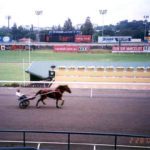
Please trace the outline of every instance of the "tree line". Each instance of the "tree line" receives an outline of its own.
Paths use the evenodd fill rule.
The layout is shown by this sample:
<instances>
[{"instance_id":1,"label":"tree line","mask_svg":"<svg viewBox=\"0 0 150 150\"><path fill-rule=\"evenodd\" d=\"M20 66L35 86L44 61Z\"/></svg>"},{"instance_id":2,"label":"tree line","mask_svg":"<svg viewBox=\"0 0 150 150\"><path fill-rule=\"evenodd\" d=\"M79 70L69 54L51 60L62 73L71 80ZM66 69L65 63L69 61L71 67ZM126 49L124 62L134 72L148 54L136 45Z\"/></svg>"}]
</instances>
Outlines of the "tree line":
<instances>
[{"instance_id":1,"label":"tree line","mask_svg":"<svg viewBox=\"0 0 150 150\"><path fill-rule=\"evenodd\" d=\"M98 37L98 36L102 36L102 27L103 29L103 35L106 36L132 36L132 38L140 39L144 40L144 36L147 35L148 37L148 32L150 29L150 22L149 22L146 20L138 20L140 21L135 20L128 22L130 21L126 20L121 21L115 25L105 25L104 27L96 25L95 25L91 22L90 17L87 17L84 23L81 25L77 27L74 27L70 18L69 18L65 21L63 26L57 25L59 26L54 26L50 29L54 31L56 30L63 31L69 31L78 30L84 35L92 35L94 41L97 41ZM22 38L31 38L32 40L36 40L36 37L38 33L40 36L40 38L44 38L44 34L48 34L49 30L45 29L38 31L38 29L34 29L33 25L29 28L28 29L22 26L17 26L16 22L11 28L4 26L0 28L0 36L7 36L11 37L12 40L17 41Z\"/></svg>"}]
</instances>

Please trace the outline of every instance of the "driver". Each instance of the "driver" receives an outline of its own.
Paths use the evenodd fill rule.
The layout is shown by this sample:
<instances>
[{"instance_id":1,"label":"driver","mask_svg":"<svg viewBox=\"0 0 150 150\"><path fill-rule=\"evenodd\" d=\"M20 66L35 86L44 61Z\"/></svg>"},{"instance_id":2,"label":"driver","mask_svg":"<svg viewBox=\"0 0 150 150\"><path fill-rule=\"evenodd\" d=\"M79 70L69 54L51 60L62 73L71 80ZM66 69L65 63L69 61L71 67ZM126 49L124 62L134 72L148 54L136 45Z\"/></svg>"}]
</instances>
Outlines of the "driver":
<instances>
[{"instance_id":1,"label":"driver","mask_svg":"<svg viewBox=\"0 0 150 150\"><path fill-rule=\"evenodd\" d=\"M16 95L17 96L19 97L19 101L20 100L27 98L27 96L21 93L19 88L18 90L17 88Z\"/></svg>"}]
</instances>

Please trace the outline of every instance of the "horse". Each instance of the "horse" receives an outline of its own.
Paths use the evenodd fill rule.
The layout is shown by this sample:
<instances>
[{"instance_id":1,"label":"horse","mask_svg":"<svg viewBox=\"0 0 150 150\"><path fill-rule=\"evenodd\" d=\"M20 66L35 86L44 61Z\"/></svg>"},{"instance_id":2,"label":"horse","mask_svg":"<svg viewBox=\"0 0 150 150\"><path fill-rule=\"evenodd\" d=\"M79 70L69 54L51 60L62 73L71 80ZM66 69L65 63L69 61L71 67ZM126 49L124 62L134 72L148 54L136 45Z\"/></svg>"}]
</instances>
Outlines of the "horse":
<instances>
[{"instance_id":1,"label":"horse","mask_svg":"<svg viewBox=\"0 0 150 150\"><path fill-rule=\"evenodd\" d=\"M55 90L49 89L43 89L38 91L35 95L35 96L40 95L40 100L39 98L36 104L37 109L38 107L38 105L40 101L45 105L47 104L43 101L48 97L49 98L55 99L56 101L56 108L60 108L58 105L58 101L62 100L60 101L62 101L61 106L63 106L64 102L64 100L62 98L64 92L72 93L71 92L71 90L68 85L59 85L59 86L54 89Z\"/></svg>"}]
</instances>

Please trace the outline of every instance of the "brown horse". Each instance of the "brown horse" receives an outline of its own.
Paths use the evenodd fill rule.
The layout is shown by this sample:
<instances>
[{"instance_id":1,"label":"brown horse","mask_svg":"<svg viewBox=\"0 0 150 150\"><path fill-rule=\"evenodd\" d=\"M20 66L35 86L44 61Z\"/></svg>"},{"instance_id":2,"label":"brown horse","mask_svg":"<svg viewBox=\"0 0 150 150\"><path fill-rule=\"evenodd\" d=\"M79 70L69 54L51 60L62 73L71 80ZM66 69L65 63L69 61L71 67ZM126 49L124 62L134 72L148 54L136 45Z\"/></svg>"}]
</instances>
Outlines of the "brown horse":
<instances>
[{"instance_id":1,"label":"brown horse","mask_svg":"<svg viewBox=\"0 0 150 150\"><path fill-rule=\"evenodd\" d=\"M36 104L36 106L37 108L40 101L45 105L46 103L43 101L48 97L56 100L56 107L59 108L60 108L58 105L58 101L60 100L62 101L61 106L64 104L64 100L62 98L64 92L66 92L71 93L71 89L67 86L69 85L59 85L55 90L47 89L43 89L38 91L35 96L40 95L40 100L39 98Z\"/></svg>"}]
</instances>

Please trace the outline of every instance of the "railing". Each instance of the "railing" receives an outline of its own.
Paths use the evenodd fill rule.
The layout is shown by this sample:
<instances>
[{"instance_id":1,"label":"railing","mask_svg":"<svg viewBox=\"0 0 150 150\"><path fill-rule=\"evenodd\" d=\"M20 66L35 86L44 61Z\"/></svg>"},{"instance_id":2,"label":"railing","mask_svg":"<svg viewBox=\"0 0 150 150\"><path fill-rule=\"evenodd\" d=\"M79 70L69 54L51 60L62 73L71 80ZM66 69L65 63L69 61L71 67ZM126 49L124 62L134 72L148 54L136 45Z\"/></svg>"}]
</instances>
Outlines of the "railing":
<instances>
[{"instance_id":1,"label":"railing","mask_svg":"<svg viewBox=\"0 0 150 150\"><path fill-rule=\"evenodd\" d=\"M75 67L74 66L70 67L60 66L60 68L55 69L56 75L55 79L57 80L55 81L66 81L85 82L141 82L150 82L150 69L148 66L147 68L143 67L139 67L135 68L131 67L115 67L111 66L107 67L97 67L91 66L87 67L83 66Z\"/></svg>"},{"instance_id":2,"label":"railing","mask_svg":"<svg viewBox=\"0 0 150 150\"><path fill-rule=\"evenodd\" d=\"M57 82L55 81L54 83L49 81L0 81L0 86L4 86L9 87L9 86L14 87L22 87L39 88L46 88L52 83L53 86L51 87L53 88L61 84L68 84L70 88L76 88L74 89L82 88L80 89L84 88L89 89L89 91L86 96L93 97L95 93L95 89L102 89L100 88L107 89L107 88L109 89L113 88L114 84L115 86L116 90L118 86L118 89L136 89L145 89L145 86L147 90L150 89L150 83L121 83L115 82L117 83L110 82L112 83L106 82L61 82Z\"/></svg>"},{"instance_id":3,"label":"railing","mask_svg":"<svg viewBox=\"0 0 150 150\"><path fill-rule=\"evenodd\" d=\"M90 87L94 85L94 86L97 85L113 85L111 84L120 85L150 85L150 83L144 83L146 82L140 83L136 83L138 82L133 83L133 82L124 83L120 82L121 83L117 82L78 82L62 81L57 81L53 82L49 81L19 81L1 80L0 83L0 85L6 85L7 87L7 84L10 84L10 86L27 86L31 84L42 84L44 88L45 87L46 87L47 84L51 84L51 83L56 85L61 84L78 85L76 84L81 85L86 85L86 87Z\"/></svg>"},{"instance_id":4,"label":"railing","mask_svg":"<svg viewBox=\"0 0 150 150\"><path fill-rule=\"evenodd\" d=\"M76 135L83 135L88 136L86 135L99 136L103 136L114 137L114 145L113 143L114 150L116 150L118 146L117 142L119 137L127 137L142 138L150 138L150 135L140 135L126 134L122 134L110 133L106 133L90 132L74 132L58 131L44 131L28 130L0 130L0 133L22 133L22 143L25 148L27 143L26 136L29 133L39 133L52 134L67 135L67 150L71 150L70 146L71 144L71 136ZM146 147L149 148L150 148L150 147Z\"/></svg>"}]
</instances>

